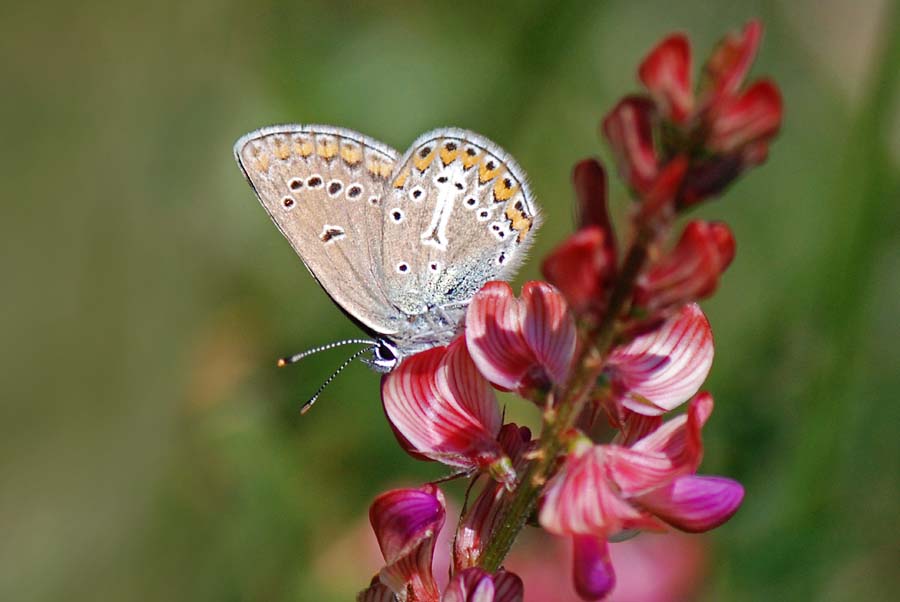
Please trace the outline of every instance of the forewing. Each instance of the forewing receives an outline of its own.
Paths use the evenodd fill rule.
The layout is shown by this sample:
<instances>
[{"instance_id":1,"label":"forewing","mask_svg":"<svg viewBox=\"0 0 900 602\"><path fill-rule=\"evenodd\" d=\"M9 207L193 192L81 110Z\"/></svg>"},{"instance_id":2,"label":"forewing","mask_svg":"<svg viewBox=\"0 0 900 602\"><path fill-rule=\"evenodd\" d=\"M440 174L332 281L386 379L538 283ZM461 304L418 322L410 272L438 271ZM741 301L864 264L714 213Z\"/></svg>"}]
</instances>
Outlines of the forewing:
<instances>
[{"instance_id":1,"label":"forewing","mask_svg":"<svg viewBox=\"0 0 900 602\"><path fill-rule=\"evenodd\" d=\"M386 193L382 258L382 275L389 300L407 314L416 315L444 306L464 305L486 281L510 279L523 260L539 222L538 210L523 171L507 153L482 136L465 130L441 129L422 135L397 163Z\"/></svg>"},{"instance_id":2,"label":"forewing","mask_svg":"<svg viewBox=\"0 0 900 602\"><path fill-rule=\"evenodd\" d=\"M396 151L358 133L334 127L287 125L261 129L242 137L234 146L235 157L265 209L314 277L338 305L366 328L381 334L394 334L403 316L389 302L379 280L384 194L397 157Z\"/></svg>"}]
</instances>

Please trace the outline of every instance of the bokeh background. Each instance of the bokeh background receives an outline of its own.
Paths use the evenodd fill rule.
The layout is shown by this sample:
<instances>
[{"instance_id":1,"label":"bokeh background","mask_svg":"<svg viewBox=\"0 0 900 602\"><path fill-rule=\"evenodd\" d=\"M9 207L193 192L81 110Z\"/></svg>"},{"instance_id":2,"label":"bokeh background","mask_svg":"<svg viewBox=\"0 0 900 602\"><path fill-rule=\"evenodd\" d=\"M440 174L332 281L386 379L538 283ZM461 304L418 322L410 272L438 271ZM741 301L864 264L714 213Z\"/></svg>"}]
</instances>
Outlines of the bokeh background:
<instances>
[{"instance_id":1,"label":"bokeh background","mask_svg":"<svg viewBox=\"0 0 900 602\"><path fill-rule=\"evenodd\" d=\"M249 130L279 122L331 123L362 131L402 150L423 130L450 124L483 132L511 152L528 172L547 217L534 254L539 258L572 228L570 166L587 155L609 158L596 133L597 122L622 94L637 89L635 68L648 48L672 29L688 31L701 58L723 33L758 15L768 28L755 73L774 76L785 94L786 124L768 162L699 214L727 220L737 235L739 252L716 297L704 304L716 333L717 359L707 386L717 398L703 471L737 477L748 488L744 507L730 523L700 541L706 561L684 598L702 600L890 600L900 591L900 427L898 354L900 287L900 9L895 1L633 2L601 2L162 2L4 3L0 10L0 100L4 137L3 152L0 449L0 600L349 600L377 568L363 522L369 502L383 488L440 477L441 467L412 460L397 447L380 409L377 376L357 364L334 383L312 413L300 419L298 406L344 356L324 353L291 370L275 371L276 356L358 333L321 292L260 208L231 158L232 141ZM621 219L627 206L623 188L613 184L613 209ZM534 412L511 400L509 410L518 420L534 421ZM535 549L536 560L556 567L553 547ZM536 259L525 266L518 282L539 276ZM568 588L569 568L561 564L558 581Z\"/></svg>"}]
</instances>

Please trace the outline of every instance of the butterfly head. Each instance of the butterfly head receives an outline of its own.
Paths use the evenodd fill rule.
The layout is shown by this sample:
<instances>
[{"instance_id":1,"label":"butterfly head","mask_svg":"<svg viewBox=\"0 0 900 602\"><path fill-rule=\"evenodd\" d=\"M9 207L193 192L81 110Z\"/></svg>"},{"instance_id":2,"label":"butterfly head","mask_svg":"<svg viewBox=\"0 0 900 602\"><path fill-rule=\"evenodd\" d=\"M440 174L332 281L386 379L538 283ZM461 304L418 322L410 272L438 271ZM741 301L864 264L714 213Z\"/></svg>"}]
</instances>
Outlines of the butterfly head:
<instances>
[{"instance_id":1,"label":"butterfly head","mask_svg":"<svg viewBox=\"0 0 900 602\"><path fill-rule=\"evenodd\" d=\"M372 360L364 360L374 371L381 373L387 373L393 370L397 366L401 359L401 355L397 346L391 341L382 337L378 337L372 349Z\"/></svg>"}]
</instances>

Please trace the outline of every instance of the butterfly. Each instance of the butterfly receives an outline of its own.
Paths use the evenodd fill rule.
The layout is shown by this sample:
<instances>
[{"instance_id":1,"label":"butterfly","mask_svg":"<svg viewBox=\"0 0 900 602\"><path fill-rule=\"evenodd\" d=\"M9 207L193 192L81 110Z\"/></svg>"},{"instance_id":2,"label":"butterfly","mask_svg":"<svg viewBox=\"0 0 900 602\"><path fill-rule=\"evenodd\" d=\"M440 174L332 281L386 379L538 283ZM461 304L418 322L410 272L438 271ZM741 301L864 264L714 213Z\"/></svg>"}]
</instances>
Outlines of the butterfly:
<instances>
[{"instance_id":1,"label":"butterfly","mask_svg":"<svg viewBox=\"0 0 900 602\"><path fill-rule=\"evenodd\" d=\"M540 222L540 213L523 171L509 155L485 137L463 129L441 128L421 135L403 155L386 145L349 129L321 125L281 125L259 129L240 138L234 146L234 157L266 211L315 279L339 308L374 340L353 339L327 345L312 352L348 343L361 343L369 346L349 358L340 369L367 351L372 357L363 360L378 372L390 372L407 356L453 340L471 297L488 281L510 279L524 258ZM301 360L308 352L279 360L280 365Z\"/></svg>"}]
</instances>

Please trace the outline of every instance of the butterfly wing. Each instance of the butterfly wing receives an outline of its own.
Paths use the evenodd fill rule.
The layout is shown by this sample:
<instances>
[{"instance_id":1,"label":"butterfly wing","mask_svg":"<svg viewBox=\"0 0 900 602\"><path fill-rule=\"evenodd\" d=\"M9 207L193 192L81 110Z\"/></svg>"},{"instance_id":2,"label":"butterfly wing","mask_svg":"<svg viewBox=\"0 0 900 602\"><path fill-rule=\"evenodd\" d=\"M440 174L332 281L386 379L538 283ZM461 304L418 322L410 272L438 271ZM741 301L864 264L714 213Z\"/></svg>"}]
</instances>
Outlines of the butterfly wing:
<instances>
[{"instance_id":1,"label":"butterfly wing","mask_svg":"<svg viewBox=\"0 0 900 602\"><path fill-rule=\"evenodd\" d=\"M390 302L408 315L418 315L441 307L465 305L486 281L511 278L524 258L539 222L538 210L523 171L510 156L488 139L469 131L447 128L422 135L397 163L386 193L381 260L382 276Z\"/></svg>"},{"instance_id":2,"label":"butterfly wing","mask_svg":"<svg viewBox=\"0 0 900 602\"><path fill-rule=\"evenodd\" d=\"M235 157L266 211L314 277L341 309L366 328L379 334L393 334L405 318L388 300L379 281L379 270L383 221L382 216L383 196L397 157L396 151L359 133L335 127L286 125L266 128L251 133L238 140L234 148Z\"/></svg>"}]
</instances>

